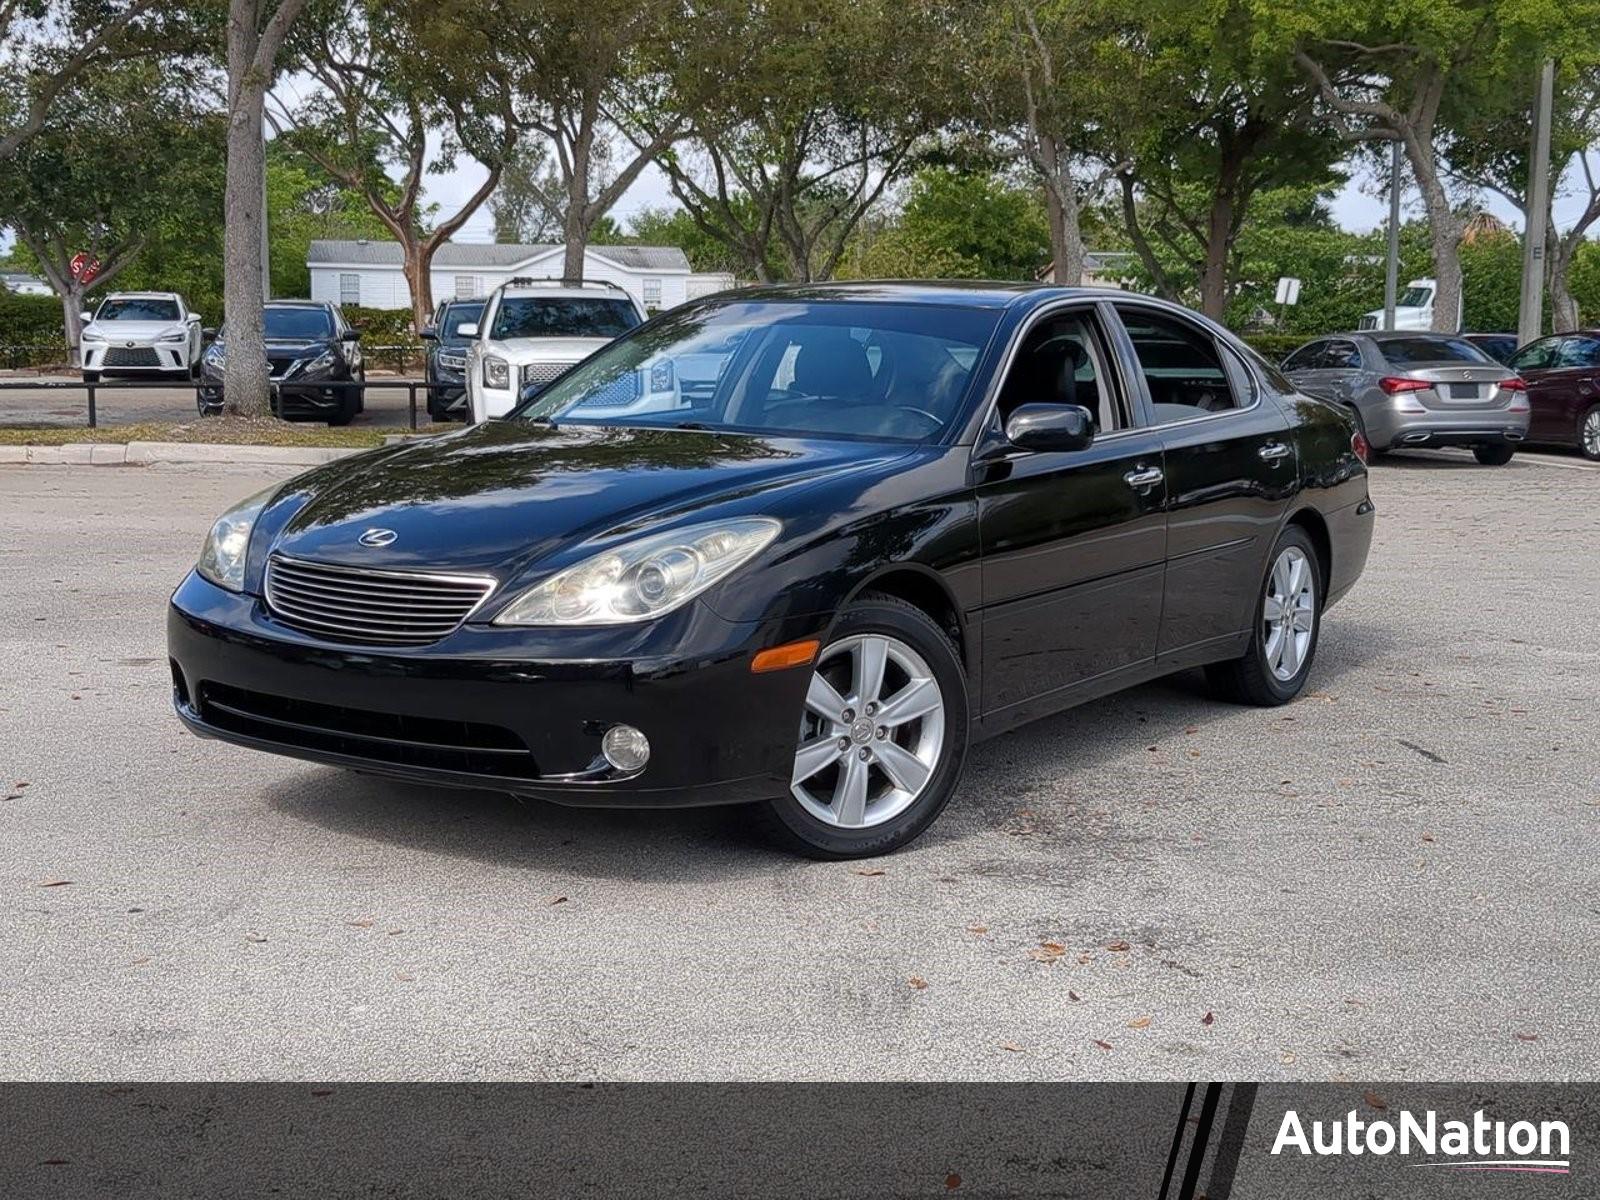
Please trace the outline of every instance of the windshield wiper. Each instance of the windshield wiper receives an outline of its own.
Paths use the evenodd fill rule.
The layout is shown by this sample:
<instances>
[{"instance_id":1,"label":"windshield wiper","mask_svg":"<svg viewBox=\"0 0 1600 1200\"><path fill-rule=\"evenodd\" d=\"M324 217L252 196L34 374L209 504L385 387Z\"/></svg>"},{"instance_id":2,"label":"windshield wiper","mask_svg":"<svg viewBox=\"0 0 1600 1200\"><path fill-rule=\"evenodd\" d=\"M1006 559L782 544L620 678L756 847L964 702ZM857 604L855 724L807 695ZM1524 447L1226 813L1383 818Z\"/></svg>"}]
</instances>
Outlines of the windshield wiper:
<instances>
[{"instance_id":1,"label":"windshield wiper","mask_svg":"<svg viewBox=\"0 0 1600 1200\"><path fill-rule=\"evenodd\" d=\"M690 421L677 422L669 427L680 430L699 431L710 431L712 427L704 422L690 420Z\"/></svg>"}]
</instances>

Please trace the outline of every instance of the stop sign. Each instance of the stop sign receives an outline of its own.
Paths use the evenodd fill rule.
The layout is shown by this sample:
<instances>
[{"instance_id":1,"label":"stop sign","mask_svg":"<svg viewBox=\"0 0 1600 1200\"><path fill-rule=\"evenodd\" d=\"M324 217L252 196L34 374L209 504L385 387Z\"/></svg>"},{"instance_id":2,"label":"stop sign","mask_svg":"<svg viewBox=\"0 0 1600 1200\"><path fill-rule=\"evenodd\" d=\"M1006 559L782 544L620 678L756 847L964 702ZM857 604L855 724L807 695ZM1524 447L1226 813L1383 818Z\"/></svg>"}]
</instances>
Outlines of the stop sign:
<instances>
[{"instance_id":1,"label":"stop sign","mask_svg":"<svg viewBox=\"0 0 1600 1200\"><path fill-rule=\"evenodd\" d=\"M95 256L82 251L72 257L69 263L69 269L74 280L86 284L98 275L101 268L100 260Z\"/></svg>"}]
</instances>

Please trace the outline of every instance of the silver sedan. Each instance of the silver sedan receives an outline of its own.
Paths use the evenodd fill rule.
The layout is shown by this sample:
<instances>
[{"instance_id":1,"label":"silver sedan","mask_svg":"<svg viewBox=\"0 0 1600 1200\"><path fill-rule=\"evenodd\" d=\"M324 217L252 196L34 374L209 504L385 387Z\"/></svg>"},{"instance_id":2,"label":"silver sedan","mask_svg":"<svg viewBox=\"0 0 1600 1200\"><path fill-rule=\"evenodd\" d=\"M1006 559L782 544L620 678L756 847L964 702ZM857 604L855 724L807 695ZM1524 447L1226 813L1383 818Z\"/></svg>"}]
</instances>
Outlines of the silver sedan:
<instances>
[{"instance_id":1,"label":"silver sedan","mask_svg":"<svg viewBox=\"0 0 1600 1200\"><path fill-rule=\"evenodd\" d=\"M1358 411L1369 445L1375 453L1406 447L1469 446L1481 464L1498 465L1508 462L1529 429L1530 409L1526 384L1514 373L1462 337L1410 331L1365 331L1319 338L1297 349L1281 364L1284 372L1299 390L1346 405Z\"/></svg>"}]
</instances>

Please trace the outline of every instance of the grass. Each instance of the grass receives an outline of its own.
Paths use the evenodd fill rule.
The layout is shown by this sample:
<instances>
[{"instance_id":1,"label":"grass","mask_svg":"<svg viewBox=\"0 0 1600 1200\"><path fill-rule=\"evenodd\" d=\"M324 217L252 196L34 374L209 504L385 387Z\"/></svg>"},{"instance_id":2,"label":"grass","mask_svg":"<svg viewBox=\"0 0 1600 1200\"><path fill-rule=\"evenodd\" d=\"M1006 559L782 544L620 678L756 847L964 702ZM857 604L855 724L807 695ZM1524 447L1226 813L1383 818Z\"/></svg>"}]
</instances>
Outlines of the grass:
<instances>
[{"instance_id":1,"label":"grass","mask_svg":"<svg viewBox=\"0 0 1600 1200\"><path fill-rule=\"evenodd\" d=\"M54 426L30 428L0 427L0 445L59 445L82 442L111 443L150 441L244 445L369 448L383 445L385 435L404 431L391 429L339 428L297 425L272 418L206 417L183 423L147 422L91 428Z\"/></svg>"}]
</instances>

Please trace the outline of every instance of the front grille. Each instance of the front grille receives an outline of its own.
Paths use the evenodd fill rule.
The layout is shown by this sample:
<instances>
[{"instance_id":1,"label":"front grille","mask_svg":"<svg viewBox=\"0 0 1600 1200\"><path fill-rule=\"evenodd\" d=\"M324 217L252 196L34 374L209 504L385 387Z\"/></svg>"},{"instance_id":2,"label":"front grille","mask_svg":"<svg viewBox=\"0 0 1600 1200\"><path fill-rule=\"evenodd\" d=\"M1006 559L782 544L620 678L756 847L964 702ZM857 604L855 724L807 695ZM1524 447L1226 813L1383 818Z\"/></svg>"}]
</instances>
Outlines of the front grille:
<instances>
[{"instance_id":1,"label":"front grille","mask_svg":"<svg viewBox=\"0 0 1600 1200\"><path fill-rule=\"evenodd\" d=\"M539 772L527 745L512 730L484 723L410 716L288 698L206 681L199 686L199 716L206 723L231 732L282 745L394 764L487 775L532 778Z\"/></svg>"},{"instance_id":2,"label":"front grille","mask_svg":"<svg viewBox=\"0 0 1600 1200\"><path fill-rule=\"evenodd\" d=\"M268 607L282 623L332 641L389 646L416 646L430 644L453 632L495 587L490 577L396 572L334 566L274 555L267 564L265 593Z\"/></svg>"},{"instance_id":3,"label":"front grille","mask_svg":"<svg viewBox=\"0 0 1600 1200\"><path fill-rule=\"evenodd\" d=\"M288 378L297 372L302 360L296 356L268 355L268 362L269 377L274 380Z\"/></svg>"},{"instance_id":4,"label":"front grille","mask_svg":"<svg viewBox=\"0 0 1600 1200\"><path fill-rule=\"evenodd\" d=\"M603 385L590 393L571 407L575 409L590 408L607 408L625 406L637 400L640 394L640 374L636 371L628 371L610 382Z\"/></svg>"},{"instance_id":5,"label":"front grille","mask_svg":"<svg viewBox=\"0 0 1600 1200\"><path fill-rule=\"evenodd\" d=\"M524 365L521 370L521 386L526 387L530 385L544 386L569 369L572 363L538 362Z\"/></svg>"},{"instance_id":6,"label":"front grille","mask_svg":"<svg viewBox=\"0 0 1600 1200\"><path fill-rule=\"evenodd\" d=\"M112 347L107 350L103 363L103 367L156 367L160 365L160 360L155 349L148 347Z\"/></svg>"}]
</instances>

